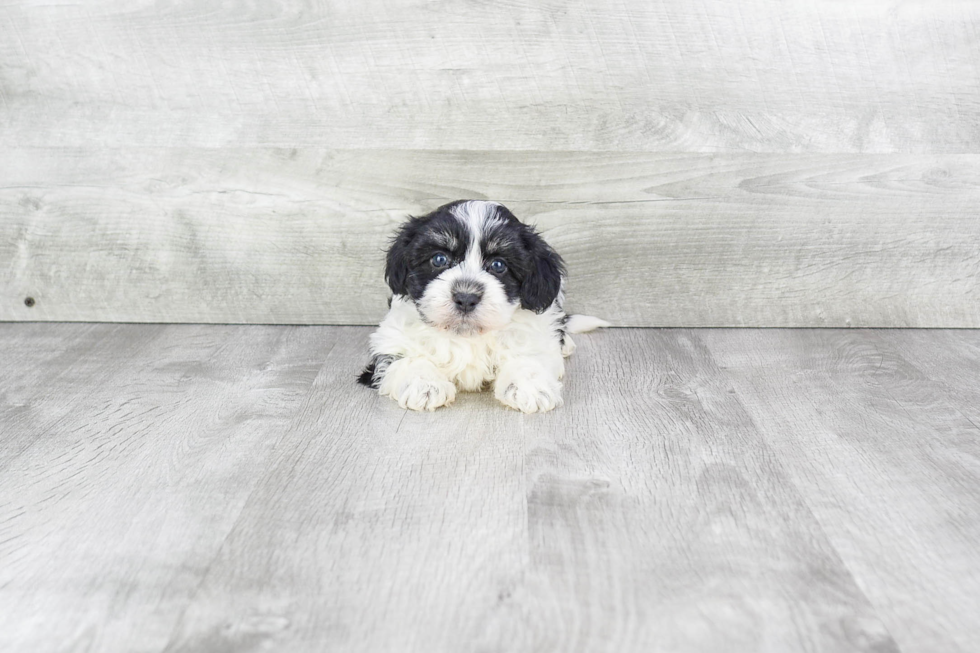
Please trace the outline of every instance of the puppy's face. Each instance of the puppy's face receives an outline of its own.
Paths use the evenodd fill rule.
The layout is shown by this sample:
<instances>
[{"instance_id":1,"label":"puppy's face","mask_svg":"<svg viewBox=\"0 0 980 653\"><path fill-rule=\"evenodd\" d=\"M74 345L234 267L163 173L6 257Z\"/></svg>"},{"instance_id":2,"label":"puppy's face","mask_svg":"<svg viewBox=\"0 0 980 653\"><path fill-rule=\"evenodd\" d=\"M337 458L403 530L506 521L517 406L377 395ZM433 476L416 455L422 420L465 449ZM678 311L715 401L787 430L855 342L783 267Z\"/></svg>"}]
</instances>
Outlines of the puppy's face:
<instances>
[{"instance_id":1,"label":"puppy's face","mask_svg":"<svg viewBox=\"0 0 980 653\"><path fill-rule=\"evenodd\" d=\"M462 334L480 333L505 327L519 307L540 313L550 306L560 294L564 268L561 258L529 227L521 223L509 210L497 203L481 201L459 201L441 207L427 215L409 220L396 235L387 256L386 279L394 294L410 297L423 319L433 326Z\"/></svg>"}]
</instances>

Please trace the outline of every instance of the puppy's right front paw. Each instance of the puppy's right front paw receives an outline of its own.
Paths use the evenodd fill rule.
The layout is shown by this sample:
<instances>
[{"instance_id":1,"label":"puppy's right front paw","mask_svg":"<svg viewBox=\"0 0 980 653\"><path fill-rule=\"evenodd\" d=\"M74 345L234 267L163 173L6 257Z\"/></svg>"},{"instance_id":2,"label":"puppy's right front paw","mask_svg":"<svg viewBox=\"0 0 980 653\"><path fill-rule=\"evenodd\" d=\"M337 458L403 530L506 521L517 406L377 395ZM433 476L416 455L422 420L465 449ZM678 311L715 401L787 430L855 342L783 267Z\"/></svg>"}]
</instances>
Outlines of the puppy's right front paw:
<instances>
[{"instance_id":1,"label":"puppy's right front paw","mask_svg":"<svg viewBox=\"0 0 980 653\"><path fill-rule=\"evenodd\" d=\"M456 388L453 383L446 381L416 377L408 382L402 389L397 399L399 405L403 408L419 411L433 411L437 408L451 404L456 398Z\"/></svg>"}]
</instances>

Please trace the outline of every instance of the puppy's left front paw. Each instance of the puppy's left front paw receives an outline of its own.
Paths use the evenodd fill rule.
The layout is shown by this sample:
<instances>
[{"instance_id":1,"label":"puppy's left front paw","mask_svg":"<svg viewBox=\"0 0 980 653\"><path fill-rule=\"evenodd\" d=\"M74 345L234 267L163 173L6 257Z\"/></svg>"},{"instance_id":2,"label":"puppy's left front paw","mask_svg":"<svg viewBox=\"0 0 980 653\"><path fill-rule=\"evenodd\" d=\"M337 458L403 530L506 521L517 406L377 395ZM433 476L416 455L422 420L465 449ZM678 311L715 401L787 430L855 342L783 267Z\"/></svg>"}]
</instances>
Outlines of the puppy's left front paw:
<instances>
[{"instance_id":1,"label":"puppy's left front paw","mask_svg":"<svg viewBox=\"0 0 980 653\"><path fill-rule=\"evenodd\" d=\"M508 383L498 384L495 388L495 395L498 400L505 405L525 413L546 412L562 405L563 401L561 397L561 383L553 379L538 377L530 377L528 378L516 379L512 378Z\"/></svg>"}]
</instances>

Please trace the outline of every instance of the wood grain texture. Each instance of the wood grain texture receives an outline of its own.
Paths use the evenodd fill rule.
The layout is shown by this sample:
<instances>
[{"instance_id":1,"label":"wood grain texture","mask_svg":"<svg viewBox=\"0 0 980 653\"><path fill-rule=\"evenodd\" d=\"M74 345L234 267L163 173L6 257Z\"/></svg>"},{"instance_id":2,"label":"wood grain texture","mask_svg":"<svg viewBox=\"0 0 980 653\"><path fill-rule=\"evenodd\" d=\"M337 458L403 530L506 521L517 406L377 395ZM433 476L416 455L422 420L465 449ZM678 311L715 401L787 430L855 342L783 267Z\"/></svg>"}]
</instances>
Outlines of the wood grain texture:
<instances>
[{"instance_id":1,"label":"wood grain texture","mask_svg":"<svg viewBox=\"0 0 980 653\"><path fill-rule=\"evenodd\" d=\"M883 349L900 352L901 358L911 364L916 378L929 377L937 386L934 390L956 405L957 410L974 424L980 427L980 385L976 382L980 368L980 341L977 337L977 332L972 330L952 331L887 330L875 332L881 341Z\"/></svg>"},{"instance_id":2,"label":"wood grain texture","mask_svg":"<svg viewBox=\"0 0 980 653\"><path fill-rule=\"evenodd\" d=\"M22 441L0 475L0 649L39 651L461 651L830 651L970 651L978 636L973 607L980 596L980 501L977 432L958 403L975 383L962 372L936 376L909 362L924 352L951 359L980 351L980 332L684 330L613 330L578 338L579 350L570 360L563 409L529 417L504 409L487 394L462 394L453 407L430 414L409 413L353 383L368 344L366 328L0 324L0 350L14 390L4 393L3 407L28 406L32 419L4 419L0 447Z\"/></svg>"},{"instance_id":3,"label":"wood grain texture","mask_svg":"<svg viewBox=\"0 0 980 653\"><path fill-rule=\"evenodd\" d=\"M570 264L569 309L603 317L620 326L815 326L980 327L980 219L980 155L842 155L343 151L257 149L137 148L93 152L86 148L28 148L5 151L0 172L0 320L371 324L383 315L387 290L381 278L387 240L402 219L459 197L496 198L539 227ZM33 308L23 305L27 295L37 299Z\"/></svg>"},{"instance_id":4,"label":"wood grain texture","mask_svg":"<svg viewBox=\"0 0 980 653\"><path fill-rule=\"evenodd\" d=\"M958 404L975 384L978 368L973 364L971 380L940 373L935 380L905 360L906 343L922 342L924 334L826 331L723 331L706 331L704 337L768 445L772 447L860 587L875 606L902 651L974 651L980 636L975 607L980 604L980 567L976 564L980 527L980 428L963 413L974 410L972 403ZM936 333L930 347L951 358L980 344L976 330L964 334ZM936 614L926 621L920 619L923 604Z\"/></svg>"},{"instance_id":5,"label":"wood grain texture","mask_svg":"<svg viewBox=\"0 0 980 653\"><path fill-rule=\"evenodd\" d=\"M358 2L275 0L253 3L103 0L73 4L2 0L0 12L0 320L366 324L378 321L385 305L379 253L399 219L460 197L498 198L541 225L571 263L571 307L625 326L799 326L980 327L980 222L977 218L980 141L980 9L960 0L897 3L890 0L779 2L579 0L453 4L408 0Z\"/></svg>"},{"instance_id":6,"label":"wood grain texture","mask_svg":"<svg viewBox=\"0 0 980 653\"><path fill-rule=\"evenodd\" d=\"M584 341L568 374L566 408L525 427L531 566L526 590L516 595L536 637L524 650L579 651L895 651L895 644L737 399L733 396L707 350L692 331L630 330L600 333ZM508 641L490 650L520 650Z\"/></svg>"},{"instance_id":7,"label":"wood grain texture","mask_svg":"<svg viewBox=\"0 0 980 653\"><path fill-rule=\"evenodd\" d=\"M269 471L258 486L174 631L166 651L199 652L267 647L276 650L457 651L484 637L488 620L523 579L528 565L523 441L520 416L494 406L485 396L461 396L455 410L434 414L408 413L353 383L366 352L368 329L350 329L327 358L306 401L288 427Z\"/></svg>"},{"instance_id":8,"label":"wood grain texture","mask_svg":"<svg viewBox=\"0 0 980 653\"><path fill-rule=\"evenodd\" d=\"M49 355L74 345L79 326L31 325L36 367L57 372L31 388L23 403L30 414L3 423L3 450L11 440L34 438L5 464L0 491L0 650L162 650L180 611L193 594L263 469L280 434L277 418L290 414L307 389L336 332L328 331L262 329L247 331L215 327L87 327L82 340L95 338L114 347L69 362ZM4 336L29 328L5 325Z\"/></svg>"},{"instance_id":9,"label":"wood grain texture","mask_svg":"<svg viewBox=\"0 0 980 653\"><path fill-rule=\"evenodd\" d=\"M0 144L7 146L293 146L304 144L330 148L539 150L978 153L980 144L980 92L977 47L980 13L974 3L951 0L900 3L884 0L798 2L695 0L637 3L624 0L444 4L415 0L361 2L278 0L256 3L103 0L74 5L5 0L0 10Z\"/></svg>"},{"instance_id":10,"label":"wood grain texture","mask_svg":"<svg viewBox=\"0 0 980 653\"><path fill-rule=\"evenodd\" d=\"M637 405L638 420L625 415L613 430L598 419L614 402L626 406L646 391L595 396L584 381L568 388L569 410L531 420L500 408L487 396L466 396L452 409L432 415L406 414L368 392L349 395L350 369L358 362L346 353L328 361L285 440L294 442L251 498L166 650L203 651L264 646L281 650L566 651L727 650L889 650L890 638L789 484L779 477L778 464L747 443L718 446L710 422L722 416L698 414L684 396L673 406L656 405L663 417L650 417L652 405ZM582 352L594 365L573 369L581 381L599 372L606 387L627 388L638 374L587 346ZM618 338L614 344L626 359L631 345L650 342ZM742 415L734 401L718 397L727 409ZM681 370L692 366L688 359L672 362Z\"/></svg>"}]
</instances>

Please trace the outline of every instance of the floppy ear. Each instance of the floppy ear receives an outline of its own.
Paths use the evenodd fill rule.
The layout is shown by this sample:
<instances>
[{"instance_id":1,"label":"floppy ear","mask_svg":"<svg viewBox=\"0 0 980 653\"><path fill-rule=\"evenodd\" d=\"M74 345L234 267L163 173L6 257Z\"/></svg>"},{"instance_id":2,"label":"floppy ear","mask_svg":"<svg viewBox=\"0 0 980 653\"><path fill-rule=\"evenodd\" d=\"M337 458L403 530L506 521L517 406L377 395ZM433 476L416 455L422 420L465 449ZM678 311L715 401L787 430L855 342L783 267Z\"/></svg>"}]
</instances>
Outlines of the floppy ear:
<instances>
[{"instance_id":1,"label":"floppy ear","mask_svg":"<svg viewBox=\"0 0 980 653\"><path fill-rule=\"evenodd\" d=\"M411 245L418 232L421 222L420 218L412 218L402 226L393 239L388 251L386 259L385 276L386 281L395 295L408 295L408 277L410 270L410 261Z\"/></svg>"},{"instance_id":2,"label":"floppy ear","mask_svg":"<svg viewBox=\"0 0 980 653\"><path fill-rule=\"evenodd\" d=\"M556 299L561 289L562 280L565 274L565 267L562 259L532 228L527 227L522 238L524 244L530 255L528 270L522 282L520 293L521 307L539 313L547 309Z\"/></svg>"}]
</instances>

